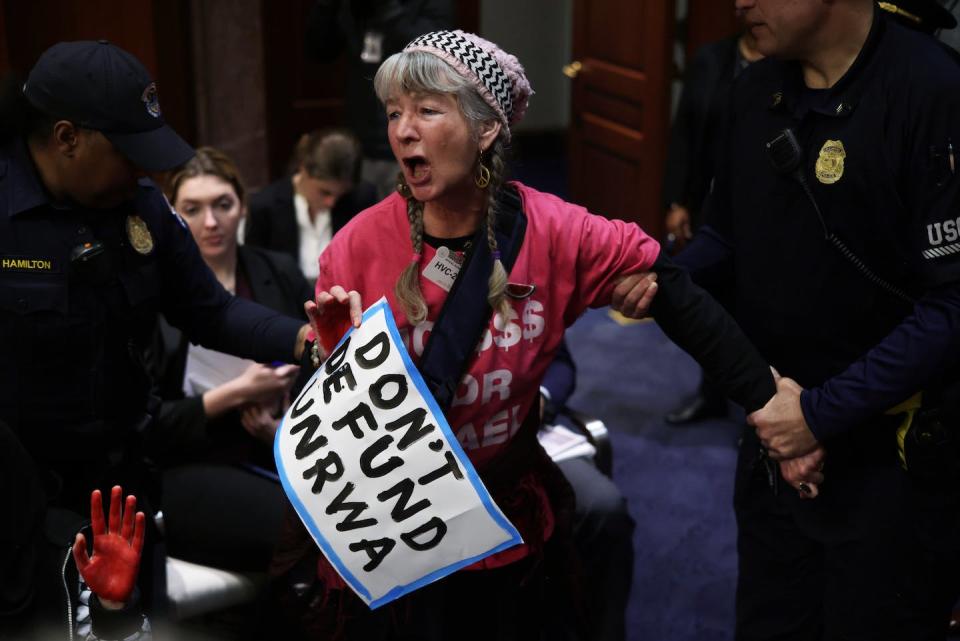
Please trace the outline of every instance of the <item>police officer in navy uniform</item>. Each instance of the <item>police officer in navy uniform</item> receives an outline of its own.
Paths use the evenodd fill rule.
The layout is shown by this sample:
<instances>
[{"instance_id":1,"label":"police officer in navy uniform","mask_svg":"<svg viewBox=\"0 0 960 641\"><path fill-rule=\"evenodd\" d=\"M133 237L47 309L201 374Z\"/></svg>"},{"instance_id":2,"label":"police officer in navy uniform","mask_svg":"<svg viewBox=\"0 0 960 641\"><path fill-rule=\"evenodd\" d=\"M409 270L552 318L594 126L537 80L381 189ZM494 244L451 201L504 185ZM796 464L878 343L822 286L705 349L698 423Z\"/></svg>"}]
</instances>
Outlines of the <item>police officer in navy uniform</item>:
<instances>
[{"instance_id":1,"label":"police officer in navy uniform","mask_svg":"<svg viewBox=\"0 0 960 641\"><path fill-rule=\"evenodd\" d=\"M944 639L950 609L957 596L960 503L954 422L944 410L960 347L960 66L929 36L902 26L871 0L737 0L736 5L766 58L742 73L735 92L725 155L709 202L708 224L679 259L697 275L732 264L736 319L780 375L777 396L750 417L740 451L735 496L738 530L737 640L799 639ZM925 391L919 412L916 392Z\"/></svg>"},{"instance_id":2,"label":"police officer in navy uniform","mask_svg":"<svg viewBox=\"0 0 960 641\"><path fill-rule=\"evenodd\" d=\"M262 362L299 361L307 326L226 292L203 262L189 231L145 172L168 170L191 159L194 151L164 122L155 86L144 67L132 55L105 41L59 43L45 52L33 68L3 126L8 129L0 147L0 420L10 426L39 468L48 505L86 515L91 490L119 483L145 500L150 493L142 460L142 448L154 438L148 380L140 359L160 311L195 343ZM151 570L146 551L140 573Z\"/></svg>"}]
</instances>

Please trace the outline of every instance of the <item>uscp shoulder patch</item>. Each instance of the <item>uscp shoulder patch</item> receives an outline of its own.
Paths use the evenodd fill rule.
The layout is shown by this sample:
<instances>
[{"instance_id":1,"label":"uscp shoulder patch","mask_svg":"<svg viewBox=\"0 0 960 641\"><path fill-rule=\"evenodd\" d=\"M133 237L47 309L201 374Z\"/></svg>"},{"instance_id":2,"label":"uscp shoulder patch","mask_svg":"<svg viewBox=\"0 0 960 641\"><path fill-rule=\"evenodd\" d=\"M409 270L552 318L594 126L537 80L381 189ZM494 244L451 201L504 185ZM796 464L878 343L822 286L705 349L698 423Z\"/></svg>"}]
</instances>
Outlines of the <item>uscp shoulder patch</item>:
<instances>
[{"instance_id":1,"label":"uscp shoulder patch","mask_svg":"<svg viewBox=\"0 0 960 641\"><path fill-rule=\"evenodd\" d=\"M843 143L838 140L827 140L821 148L815 167L815 173L818 180L824 184L833 184L840 180L844 171L845 149Z\"/></svg>"},{"instance_id":2,"label":"uscp shoulder patch","mask_svg":"<svg viewBox=\"0 0 960 641\"><path fill-rule=\"evenodd\" d=\"M142 255L146 255L152 252L154 245L154 241L148 227L143 219L136 215L129 215L126 221L126 229L129 241L135 250Z\"/></svg>"}]
</instances>

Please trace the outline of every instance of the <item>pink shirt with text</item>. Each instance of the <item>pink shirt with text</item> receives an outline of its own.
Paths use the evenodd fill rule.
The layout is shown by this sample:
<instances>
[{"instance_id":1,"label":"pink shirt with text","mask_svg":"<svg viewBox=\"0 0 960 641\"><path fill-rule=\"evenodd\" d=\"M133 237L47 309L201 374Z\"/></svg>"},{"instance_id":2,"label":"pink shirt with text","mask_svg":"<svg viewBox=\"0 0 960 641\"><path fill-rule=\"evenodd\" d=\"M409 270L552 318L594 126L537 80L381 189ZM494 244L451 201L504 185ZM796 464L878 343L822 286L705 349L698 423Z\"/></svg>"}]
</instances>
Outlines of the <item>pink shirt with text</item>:
<instances>
[{"instance_id":1,"label":"pink shirt with text","mask_svg":"<svg viewBox=\"0 0 960 641\"><path fill-rule=\"evenodd\" d=\"M583 208L515 182L528 220L524 241L508 279L510 283L535 286L532 294L523 300L511 300L507 318L495 312L446 416L457 438L476 467L481 470L496 453L508 445L527 414L539 399L539 385L562 339L565 329L589 307L607 306L620 276L648 270L660 252L659 244L636 225L592 215ZM385 295L393 311L398 328L414 363L418 362L448 292L422 276L422 272L436 254L434 248L423 246L420 285L429 310L427 320L412 328L394 294L395 281L411 259L412 249L406 202L396 193L354 218L336 236L321 256L317 292L339 285L360 292L365 307Z\"/></svg>"}]
</instances>

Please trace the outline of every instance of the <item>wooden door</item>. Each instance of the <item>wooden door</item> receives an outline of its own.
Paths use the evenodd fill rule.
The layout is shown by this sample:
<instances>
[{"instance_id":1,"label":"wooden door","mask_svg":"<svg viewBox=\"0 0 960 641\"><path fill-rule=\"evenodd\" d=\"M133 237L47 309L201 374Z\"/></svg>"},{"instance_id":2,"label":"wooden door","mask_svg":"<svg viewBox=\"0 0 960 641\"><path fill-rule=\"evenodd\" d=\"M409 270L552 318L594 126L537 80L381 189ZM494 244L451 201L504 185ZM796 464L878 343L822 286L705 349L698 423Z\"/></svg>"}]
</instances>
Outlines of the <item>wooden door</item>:
<instances>
[{"instance_id":1,"label":"wooden door","mask_svg":"<svg viewBox=\"0 0 960 641\"><path fill-rule=\"evenodd\" d=\"M270 178L274 179L286 173L297 140L301 134L317 128L341 125L344 119L344 104L345 64L342 56L334 63L322 64L308 57L305 48L305 30L312 0L294 0L286 2L262 2L262 18L268 149Z\"/></svg>"},{"instance_id":2,"label":"wooden door","mask_svg":"<svg viewBox=\"0 0 960 641\"><path fill-rule=\"evenodd\" d=\"M664 211L660 201L669 124L669 105L674 23L674 0L574 0L573 55L579 66L573 73L570 179L572 199L595 213L637 222L650 234L660 236Z\"/></svg>"},{"instance_id":3,"label":"wooden door","mask_svg":"<svg viewBox=\"0 0 960 641\"><path fill-rule=\"evenodd\" d=\"M274 179L286 172L296 141L302 133L321 127L342 126L345 121L344 89L348 70L344 54L333 63L321 63L306 56L304 41L305 27L313 0L289 0L282 2L262 0L262 19L268 148L270 176ZM458 28L476 32L479 24L479 0L460 0L456 3Z\"/></svg>"},{"instance_id":4,"label":"wooden door","mask_svg":"<svg viewBox=\"0 0 960 641\"><path fill-rule=\"evenodd\" d=\"M131 53L142 62L157 83L164 118L182 136L192 143L196 131L193 108L193 97L190 53L189 0L138 0L134 2L116 2L112 0L86 0L82 3L71 0L2 0L0 4L0 74L12 71L23 80L43 50L60 41L107 39Z\"/></svg>"},{"instance_id":5,"label":"wooden door","mask_svg":"<svg viewBox=\"0 0 960 641\"><path fill-rule=\"evenodd\" d=\"M703 45L731 36L737 32L738 28L734 2L729 0L689 0L686 27L686 40L685 47L688 60Z\"/></svg>"}]
</instances>

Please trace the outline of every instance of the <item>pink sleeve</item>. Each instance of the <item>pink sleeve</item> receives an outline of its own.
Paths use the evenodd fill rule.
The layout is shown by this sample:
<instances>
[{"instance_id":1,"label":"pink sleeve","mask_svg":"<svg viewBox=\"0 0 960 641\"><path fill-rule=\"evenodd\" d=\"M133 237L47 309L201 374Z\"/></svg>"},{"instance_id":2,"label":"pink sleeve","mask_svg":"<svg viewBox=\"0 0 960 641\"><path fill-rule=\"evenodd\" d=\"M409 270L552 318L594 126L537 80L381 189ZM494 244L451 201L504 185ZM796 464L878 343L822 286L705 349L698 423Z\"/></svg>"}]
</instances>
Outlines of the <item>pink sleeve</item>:
<instances>
[{"instance_id":1,"label":"pink sleeve","mask_svg":"<svg viewBox=\"0 0 960 641\"><path fill-rule=\"evenodd\" d=\"M660 253L659 243L647 234L636 224L589 214L583 208L575 207L569 212L565 227L572 235L566 240L575 252L573 271L575 285L566 314L570 322L577 317L588 307L600 307L610 304L613 291L621 277L650 269Z\"/></svg>"},{"instance_id":2,"label":"pink sleeve","mask_svg":"<svg viewBox=\"0 0 960 641\"><path fill-rule=\"evenodd\" d=\"M315 297L320 291L325 291L337 283L333 272L334 265L333 264L336 251L334 243L330 243L321 253L319 259L319 273L315 285Z\"/></svg>"}]
</instances>

